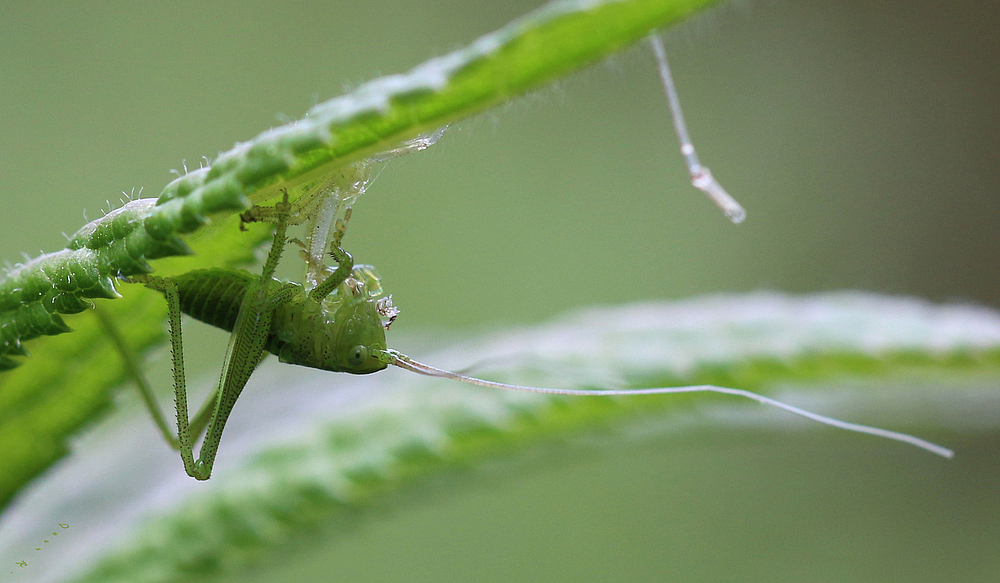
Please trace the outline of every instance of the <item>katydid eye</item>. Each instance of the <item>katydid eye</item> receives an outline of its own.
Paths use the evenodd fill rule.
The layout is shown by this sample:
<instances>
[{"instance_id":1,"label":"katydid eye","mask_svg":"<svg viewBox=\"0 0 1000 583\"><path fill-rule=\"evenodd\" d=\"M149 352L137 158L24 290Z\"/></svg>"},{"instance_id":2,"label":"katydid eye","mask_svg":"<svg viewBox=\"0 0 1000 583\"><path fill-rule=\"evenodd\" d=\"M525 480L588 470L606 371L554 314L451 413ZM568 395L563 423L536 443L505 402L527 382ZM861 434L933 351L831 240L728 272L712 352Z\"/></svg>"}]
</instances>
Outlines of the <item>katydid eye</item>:
<instances>
[{"instance_id":1,"label":"katydid eye","mask_svg":"<svg viewBox=\"0 0 1000 583\"><path fill-rule=\"evenodd\" d=\"M366 347L362 345L356 345L348 351L347 360L348 364L355 366L359 366L365 363L368 357L368 351Z\"/></svg>"}]
</instances>

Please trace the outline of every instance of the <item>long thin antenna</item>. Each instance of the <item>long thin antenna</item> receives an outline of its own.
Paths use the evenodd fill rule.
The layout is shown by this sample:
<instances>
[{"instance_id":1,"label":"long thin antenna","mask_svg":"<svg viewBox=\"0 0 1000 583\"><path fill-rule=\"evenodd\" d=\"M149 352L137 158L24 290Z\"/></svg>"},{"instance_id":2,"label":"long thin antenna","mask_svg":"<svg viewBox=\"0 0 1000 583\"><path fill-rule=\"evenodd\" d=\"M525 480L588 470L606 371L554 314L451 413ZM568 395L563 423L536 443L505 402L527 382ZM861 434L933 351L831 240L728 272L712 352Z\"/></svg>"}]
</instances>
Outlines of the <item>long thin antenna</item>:
<instances>
[{"instance_id":1,"label":"long thin antenna","mask_svg":"<svg viewBox=\"0 0 1000 583\"><path fill-rule=\"evenodd\" d=\"M669 104L680 147L691 177L692 185L701 190L716 204L733 223L738 224L746 219L746 211L732 196L727 193L711 174L709 168L701 165L694 147L689 137L676 90L669 67L663 42L659 35L654 32L649 38L658 66L659 73Z\"/></svg>"},{"instance_id":2,"label":"long thin antenna","mask_svg":"<svg viewBox=\"0 0 1000 583\"><path fill-rule=\"evenodd\" d=\"M946 458L951 458L955 455L952 450L910 435L883 429L847 422L810 412L746 390L704 385L639 389L608 389L600 390L540 388L502 383L475 378L434 367L417 361L395 350L387 350L391 364L422 375L450 379L486 387L539 393L578 396L626 396L707 392L744 397L839 429L881 437L909 444Z\"/></svg>"}]
</instances>

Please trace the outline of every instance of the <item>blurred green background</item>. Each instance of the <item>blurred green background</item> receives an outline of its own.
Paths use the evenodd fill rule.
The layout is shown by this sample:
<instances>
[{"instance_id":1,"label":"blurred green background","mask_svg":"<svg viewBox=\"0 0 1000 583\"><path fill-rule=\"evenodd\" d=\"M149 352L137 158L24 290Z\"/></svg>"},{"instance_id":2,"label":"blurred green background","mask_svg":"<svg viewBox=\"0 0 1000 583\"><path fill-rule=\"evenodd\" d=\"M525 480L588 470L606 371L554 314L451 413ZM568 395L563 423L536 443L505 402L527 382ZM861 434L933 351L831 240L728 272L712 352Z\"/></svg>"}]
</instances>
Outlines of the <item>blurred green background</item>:
<instances>
[{"instance_id":1,"label":"blurred green background","mask_svg":"<svg viewBox=\"0 0 1000 583\"><path fill-rule=\"evenodd\" d=\"M732 2L667 33L667 47L692 135L704 162L749 211L747 222L736 228L688 184L650 54L641 46L527 98L456 126L431 150L390 162L357 206L345 244L359 261L376 264L402 313L395 327L441 333L540 322L573 307L763 289L803 292L849 288L1000 306L996 268L1000 250L1000 155L998 151L999 9L991 2L784 2ZM922 454L824 432L767 439L709 427L720 438L687 443L661 438L544 454L517 465L517 479L486 473L478 484L375 515L319 552L302 540L294 564L340 574L347 580L556 580L985 581L1000 574L1000 509L996 499L999 436L945 437L961 454L950 466ZM7 3L0 19L0 207L3 259L59 249L74 230L133 188L154 197L186 158L189 167L378 74L397 72L458 47L539 5L537 1L460 0L412 3L372 0L361 3L107 3L64 6ZM208 356L194 367L218 367L219 356Z\"/></svg>"}]
</instances>

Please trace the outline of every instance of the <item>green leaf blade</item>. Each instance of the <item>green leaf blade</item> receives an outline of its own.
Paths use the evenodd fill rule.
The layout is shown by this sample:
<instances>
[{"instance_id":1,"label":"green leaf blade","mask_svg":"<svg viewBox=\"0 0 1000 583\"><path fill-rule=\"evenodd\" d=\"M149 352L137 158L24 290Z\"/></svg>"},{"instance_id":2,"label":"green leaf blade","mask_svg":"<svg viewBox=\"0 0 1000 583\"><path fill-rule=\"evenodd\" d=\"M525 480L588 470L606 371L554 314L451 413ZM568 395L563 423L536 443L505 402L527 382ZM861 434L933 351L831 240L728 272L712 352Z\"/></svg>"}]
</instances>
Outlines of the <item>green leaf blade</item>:
<instances>
[{"instance_id":1,"label":"green leaf blade","mask_svg":"<svg viewBox=\"0 0 1000 583\"><path fill-rule=\"evenodd\" d=\"M419 481L486 464L533 446L555 444L583 430L594 440L616 441L635 424L681 438L692 432L702 435L747 427L778 430L774 442L793 438L793 431L837 431L745 400L705 394L631 398L558 397L493 390L395 372L359 378L272 364L259 371L239 409L247 424L242 433L237 426L223 447L225 456L212 481L202 484L182 476L174 452L164 451L174 507L133 524L118 524L129 546L78 581L127 581L137 571L159 573L163 582L238 572L251 561L279 561L282 542L321 526L333 533L353 527L346 514L379 508L380 500ZM738 379L754 390L786 400L815 397L808 408L844 419L883 426L894 410L907 412L897 428L933 439L944 428L954 434L996 431L1000 418L966 420L954 412L995 408L997 394L973 389L1000 380L1000 315L991 310L856 293L799 297L769 294L699 298L671 304L653 303L583 311L542 326L464 340L423 359L454 367L489 360L502 363L480 373L498 380L549 386L641 388L655 384L693 384ZM886 452L935 458L931 454L869 436L842 434L860 447L886 447ZM104 488L81 459L80 474L65 474L60 480ZM300 428L294 436L263 438L271 427ZM134 504L142 505L153 486L138 485ZM65 515L82 529L108 527ZM48 511L34 507L19 510L44 521ZM101 448L88 454L115 460L119 455ZM159 438L150 422L142 418L152 445ZM293 395L301 405L278 413ZM135 447L112 437L106 447ZM150 496L150 505L162 508L162 499Z\"/></svg>"}]
</instances>

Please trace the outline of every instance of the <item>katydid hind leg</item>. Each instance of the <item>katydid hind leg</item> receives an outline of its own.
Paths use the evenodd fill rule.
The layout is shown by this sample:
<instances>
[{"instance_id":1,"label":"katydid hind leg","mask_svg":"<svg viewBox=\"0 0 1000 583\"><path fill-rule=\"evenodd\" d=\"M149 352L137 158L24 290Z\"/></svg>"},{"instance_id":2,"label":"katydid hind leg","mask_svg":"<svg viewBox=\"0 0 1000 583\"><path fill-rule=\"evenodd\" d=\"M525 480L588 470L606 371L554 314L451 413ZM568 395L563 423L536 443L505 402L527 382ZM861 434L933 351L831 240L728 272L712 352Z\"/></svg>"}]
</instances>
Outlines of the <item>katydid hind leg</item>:
<instances>
[{"instance_id":1,"label":"katydid hind leg","mask_svg":"<svg viewBox=\"0 0 1000 583\"><path fill-rule=\"evenodd\" d=\"M153 276L134 276L131 280L163 293L168 304L168 326L171 345L172 366L174 385L176 418L178 431L177 438L180 453L186 472L193 477L196 466L193 457L193 443L190 429L183 355L180 297L177 284L169 278Z\"/></svg>"},{"instance_id":2,"label":"katydid hind leg","mask_svg":"<svg viewBox=\"0 0 1000 583\"><path fill-rule=\"evenodd\" d=\"M259 285L253 285L247 292L228 346L223 368L215 394L215 406L208 424L197 462L190 475L200 480L208 480L211 474L225 425L239 396L261 359L269 333L274 310L268 305Z\"/></svg>"},{"instance_id":3,"label":"katydid hind leg","mask_svg":"<svg viewBox=\"0 0 1000 583\"><path fill-rule=\"evenodd\" d=\"M193 473L188 473L199 480L208 480L211 474L225 425L239 396L262 358L271 329L271 323L276 308L288 300L288 286L284 286L274 293L269 293L269 285L281 256L286 239L287 218L290 211L287 191L284 191L283 201L277 206L277 223L271 247L259 280L249 286L245 294L231 335L218 385L214 395L214 410L208 421L206 432Z\"/></svg>"}]
</instances>

